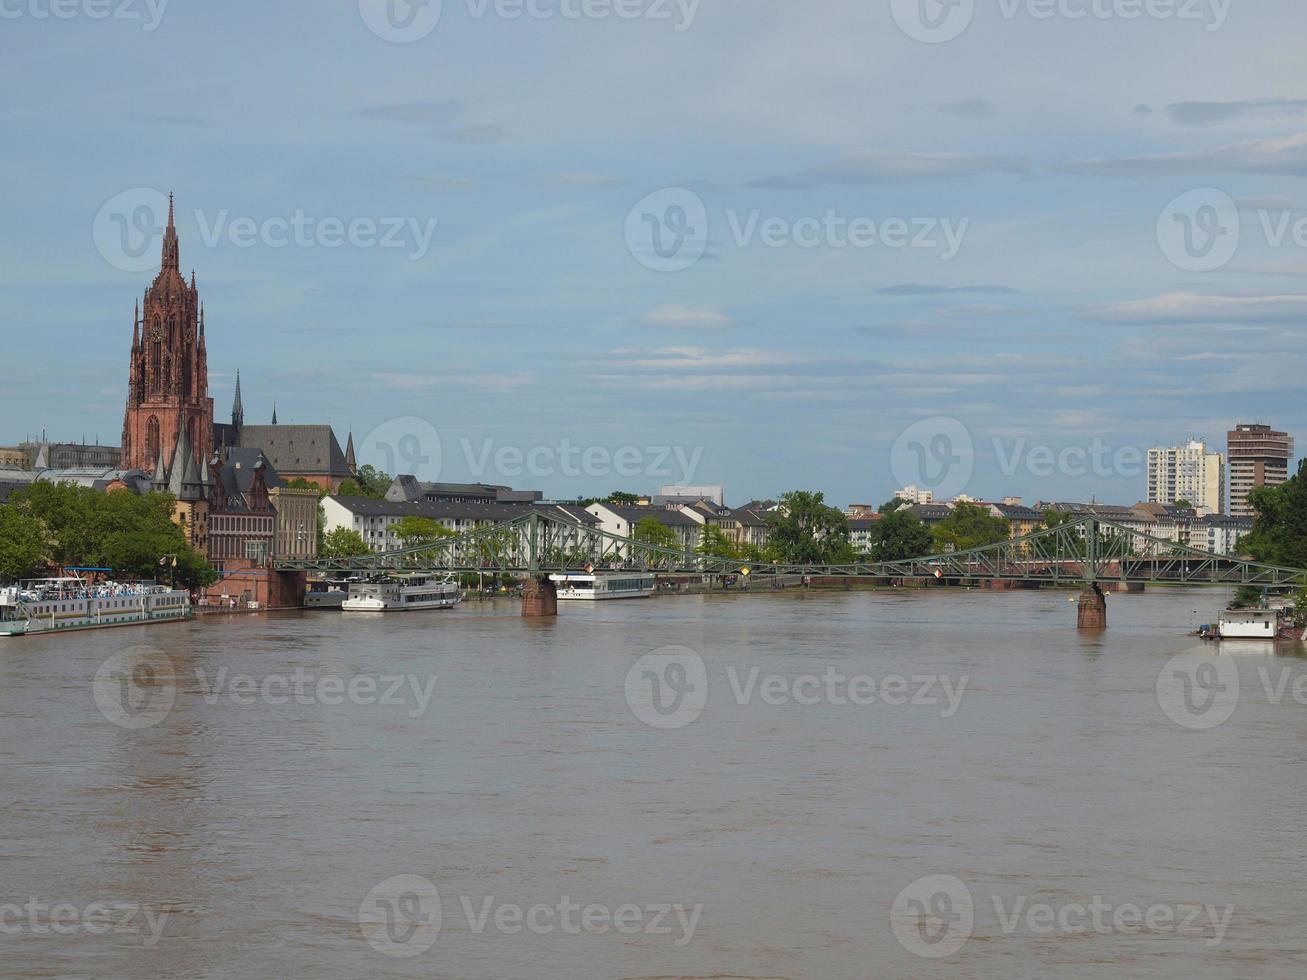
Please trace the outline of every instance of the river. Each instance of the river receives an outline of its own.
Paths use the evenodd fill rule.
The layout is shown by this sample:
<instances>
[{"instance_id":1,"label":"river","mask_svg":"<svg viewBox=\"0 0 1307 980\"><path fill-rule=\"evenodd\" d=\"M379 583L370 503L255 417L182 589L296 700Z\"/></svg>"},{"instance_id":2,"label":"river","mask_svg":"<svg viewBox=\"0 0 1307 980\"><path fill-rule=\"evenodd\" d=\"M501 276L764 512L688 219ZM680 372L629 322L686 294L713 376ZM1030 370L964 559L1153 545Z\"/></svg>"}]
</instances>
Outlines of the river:
<instances>
[{"instance_id":1,"label":"river","mask_svg":"<svg viewBox=\"0 0 1307 980\"><path fill-rule=\"evenodd\" d=\"M327 613L272 615L0 641L0 977L842 978L1251 977L1307 975L1303 909L1307 835L1307 663L1291 651L1203 646L1187 632L1219 614L1226 592L1165 590L1110 599L1108 632L1078 634L1068 593L936 591L696 597L566 605L557 621L523 621L508 601L378 619Z\"/></svg>"}]
</instances>

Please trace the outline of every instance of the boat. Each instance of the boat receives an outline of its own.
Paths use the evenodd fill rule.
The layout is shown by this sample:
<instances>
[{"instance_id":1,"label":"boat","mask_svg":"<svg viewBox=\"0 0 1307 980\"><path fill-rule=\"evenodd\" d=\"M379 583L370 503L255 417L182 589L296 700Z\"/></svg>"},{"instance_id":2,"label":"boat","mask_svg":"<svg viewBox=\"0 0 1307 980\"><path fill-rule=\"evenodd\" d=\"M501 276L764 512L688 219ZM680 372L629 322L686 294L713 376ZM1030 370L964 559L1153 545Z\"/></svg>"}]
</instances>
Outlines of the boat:
<instances>
[{"instance_id":1,"label":"boat","mask_svg":"<svg viewBox=\"0 0 1307 980\"><path fill-rule=\"evenodd\" d=\"M617 599L646 598L653 595L656 587L656 577L651 573L629 572L604 573L598 572L553 574L549 579L555 584L558 600L578 600L591 601Z\"/></svg>"},{"instance_id":2,"label":"boat","mask_svg":"<svg viewBox=\"0 0 1307 980\"><path fill-rule=\"evenodd\" d=\"M1280 612L1274 609L1260 608L1230 608L1223 613L1217 627L1217 636L1222 639L1276 639L1280 630Z\"/></svg>"},{"instance_id":3,"label":"boat","mask_svg":"<svg viewBox=\"0 0 1307 980\"><path fill-rule=\"evenodd\" d=\"M369 612L378 613L453 608L461 602L462 597L457 583L448 578L440 580L430 575L421 573L393 574L388 579L377 582L353 582L349 583L348 596L340 607L345 612Z\"/></svg>"},{"instance_id":4,"label":"boat","mask_svg":"<svg viewBox=\"0 0 1307 980\"><path fill-rule=\"evenodd\" d=\"M341 609L349 595L348 588L349 583L345 581L318 580L308 582L304 598L304 608L309 609Z\"/></svg>"},{"instance_id":5,"label":"boat","mask_svg":"<svg viewBox=\"0 0 1307 980\"><path fill-rule=\"evenodd\" d=\"M0 587L0 636L16 636L189 620L193 615L190 592L152 583L92 583L77 577L26 580L15 586Z\"/></svg>"}]
</instances>

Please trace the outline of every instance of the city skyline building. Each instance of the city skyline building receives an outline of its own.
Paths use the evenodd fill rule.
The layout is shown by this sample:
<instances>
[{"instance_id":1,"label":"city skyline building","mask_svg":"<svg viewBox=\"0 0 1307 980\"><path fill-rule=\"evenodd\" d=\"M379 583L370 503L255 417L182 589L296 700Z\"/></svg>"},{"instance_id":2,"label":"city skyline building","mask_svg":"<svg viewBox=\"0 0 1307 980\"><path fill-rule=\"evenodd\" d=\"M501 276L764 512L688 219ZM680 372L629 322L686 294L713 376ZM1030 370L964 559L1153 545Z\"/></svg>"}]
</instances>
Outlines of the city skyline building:
<instances>
[{"instance_id":1,"label":"city skyline building","mask_svg":"<svg viewBox=\"0 0 1307 980\"><path fill-rule=\"evenodd\" d=\"M1270 425L1258 423L1240 423L1227 434L1227 449L1229 461L1230 506L1229 515L1235 517L1256 516L1247 499L1252 490L1264 486L1279 486L1288 480L1290 466L1294 453L1294 439L1286 432L1274 430Z\"/></svg>"},{"instance_id":2,"label":"city skyline building","mask_svg":"<svg viewBox=\"0 0 1307 980\"><path fill-rule=\"evenodd\" d=\"M1201 514L1219 514L1224 512L1225 494L1225 459L1221 453L1210 451L1204 441L1194 439L1182 446L1152 448L1148 454L1148 503L1173 504L1185 501Z\"/></svg>"}]
</instances>

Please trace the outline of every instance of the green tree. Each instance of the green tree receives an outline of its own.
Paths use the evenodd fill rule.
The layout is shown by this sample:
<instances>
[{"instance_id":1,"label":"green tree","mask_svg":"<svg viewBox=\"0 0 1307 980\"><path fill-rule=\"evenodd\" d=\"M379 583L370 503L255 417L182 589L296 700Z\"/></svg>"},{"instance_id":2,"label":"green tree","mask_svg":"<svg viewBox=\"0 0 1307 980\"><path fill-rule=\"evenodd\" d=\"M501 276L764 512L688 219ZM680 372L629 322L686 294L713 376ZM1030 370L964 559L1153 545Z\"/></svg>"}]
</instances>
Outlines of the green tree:
<instances>
[{"instance_id":1,"label":"green tree","mask_svg":"<svg viewBox=\"0 0 1307 980\"><path fill-rule=\"evenodd\" d=\"M876 561L898 561L927 556L931 551L933 539L929 528L907 509L893 510L873 526L871 556Z\"/></svg>"},{"instance_id":2,"label":"green tree","mask_svg":"<svg viewBox=\"0 0 1307 980\"><path fill-rule=\"evenodd\" d=\"M348 528L338 527L324 535L322 554L326 557L333 558L345 558L361 556L369 554L370 550L363 538L358 532Z\"/></svg>"},{"instance_id":3,"label":"green tree","mask_svg":"<svg viewBox=\"0 0 1307 980\"><path fill-rule=\"evenodd\" d=\"M1249 500L1256 513L1253 531L1240 542L1240 547L1259 561L1288 567L1307 567L1307 460L1291 479L1278 487L1263 487L1254 489L1249 495Z\"/></svg>"},{"instance_id":4,"label":"green tree","mask_svg":"<svg viewBox=\"0 0 1307 980\"><path fill-rule=\"evenodd\" d=\"M909 502L900 497L896 497L881 506L878 512L882 515L887 515L911 506Z\"/></svg>"},{"instance_id":5,"label":"green tree","mask_svg":"<svg viewBox=\"0 0 1307 980\"><path fill-rule=\"evenodd\" d=\"M965 551L1009 540L1011 526L1007 520L992 515L984 508L970 503L960 503L955 505L947 517L934 526L932 533L939 552Z\"/></svg>"},{"instance_id":6,"label":"green tree","mask_svg":"<svg viewBox=\"0 0 1307 980\"><path fill-rule=\"evenodd\" d=\"M339 495L344 496L361 497L375 499L384 499L394 479L388 474L375 468L371 464L360 467L354 477L343 480L340 486Z\"/></svg>"},{"instance_id":7,"label":"green tree","mask_svg":"<svg viewBox=\"0 0 1307 980\"><path fill-rule=\"evenodd\" d=\"M703 529L700 543L696 549L696 553L708 557L714 557L724 559L737 559L743 557L740 551L729 537L717 525L706 525Z\"/></svg>"},{"instance_id":8,"label":"green tree","mask_svg":"<svg viewBox=\"0 0 1307 980\"><path fill-rule=\"evenodd\" d=\"M849 561L852 555L847 518L842 512L825 504L823 492L796 491L783 496L781 510L767 513L766 518L771 530L770 545L783 561L798 564L831 564Z\"/></svg>"},{"instance_id":9,"label":"green tree","mask_svg":"<svg viewBox=\"0 0 1307 980\"><path fill-rule=\"evenodd\" d=\"M655 517L648 516L640 519L635 525L632 531L632 538L639 542L660 547L675 549L679 546L680 540L674 531Z\"/></svg>"},{"instance_id":10,"label":"green tree","mask_svg":"<svg viewBox=\"0 0 1307 980\"><path fill-rule=\"evenodd\" d=\"M640 500L644 498L637 494L621 491L614 491L605 502L620 506L635 506L639 504Z\"/></svg>"},{"instance_id":11,"label":"green tree","mask_svg":"<svg viewBox=\"0 0 1307 980\"><path fill-rule=\"evenodd\" d=\"M13 581L37 576L48 560L50 545L45 528L39 520L12 507L0 507L0 581Z\"/></svg>"},{"instance_id":12,"label":"green tree","mask_svg":"<svg viewBox=\"0 0 1307 980\"><path fill-rule=\"evenodd\" d=\"M393 533L408 547L414 547L435 542L445 538L456 536L455 532L434 519L410 515L400 519L393 528Z\"/></svg>"}]
</instances>

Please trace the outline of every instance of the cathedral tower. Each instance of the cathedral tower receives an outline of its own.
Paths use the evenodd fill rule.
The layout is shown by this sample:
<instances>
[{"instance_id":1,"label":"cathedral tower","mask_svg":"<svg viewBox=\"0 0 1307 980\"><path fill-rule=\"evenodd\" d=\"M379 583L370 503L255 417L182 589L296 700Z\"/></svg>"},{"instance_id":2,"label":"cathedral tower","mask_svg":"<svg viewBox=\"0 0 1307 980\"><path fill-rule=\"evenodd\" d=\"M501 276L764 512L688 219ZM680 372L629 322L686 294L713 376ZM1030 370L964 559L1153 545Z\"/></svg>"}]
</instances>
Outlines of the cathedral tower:
<instances>
[{"instance_id":1,"label":"cathedral tower","mask_svg":"<svg viewBox=\"0 0 1307 980\"><path fill-rule=\"evenodd\" d=\"M171 469L193 466L196 473L204 473L213 450L213 401L209 398L204 318L193 271L189 284L180 273L180 255L171 194L168 219L163 245L161 271L145 293L143 306L139 306L134 322L129 383L122 443L122 466L155 473L163 469L173 483ZM179 443L190 460L177 460Z\"/></svg>"}]
</instances>

